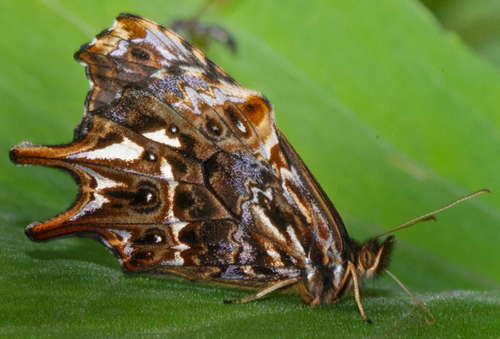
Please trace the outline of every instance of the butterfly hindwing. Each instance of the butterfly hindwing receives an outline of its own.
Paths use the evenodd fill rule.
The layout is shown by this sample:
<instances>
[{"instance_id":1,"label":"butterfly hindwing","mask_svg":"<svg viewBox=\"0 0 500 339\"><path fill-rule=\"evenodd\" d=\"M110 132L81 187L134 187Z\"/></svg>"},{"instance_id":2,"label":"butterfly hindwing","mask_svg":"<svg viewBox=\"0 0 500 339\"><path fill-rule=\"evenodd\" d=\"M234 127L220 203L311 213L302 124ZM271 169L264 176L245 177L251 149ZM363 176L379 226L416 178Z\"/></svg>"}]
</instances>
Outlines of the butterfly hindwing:
<instances>
[{"instance_id":1,"label":"butterfly hindwing","mask_svg":"<svg viewBox=\"0 0 500 339\"><path fill-rule=\"evenodd\" d=\"M269 102L258 93L245 89L196 49L175 34L149 20L125 14L119 17L112 28L104 31L74 55L86 66L91 88L87 97L85 116L75 131L75 140L70 145L50 147L22 144L12 150L12 157L17 163L49 165L66 169L79 181L79 195L72 207L56 218L29 226L27 232L32 240L42 240L71 235L91 237L103 242L120 260L125 271L149 271L181 275L189 278L230 282L243 281L247 284L267 283L305 274L306 265L328 262L328 249L334 245L341 252L343 223L338 222L339 232L328 228L329 208L321 199L328 199L293 149L275 126L273 110Z\"/></svg>"}]
</instances>

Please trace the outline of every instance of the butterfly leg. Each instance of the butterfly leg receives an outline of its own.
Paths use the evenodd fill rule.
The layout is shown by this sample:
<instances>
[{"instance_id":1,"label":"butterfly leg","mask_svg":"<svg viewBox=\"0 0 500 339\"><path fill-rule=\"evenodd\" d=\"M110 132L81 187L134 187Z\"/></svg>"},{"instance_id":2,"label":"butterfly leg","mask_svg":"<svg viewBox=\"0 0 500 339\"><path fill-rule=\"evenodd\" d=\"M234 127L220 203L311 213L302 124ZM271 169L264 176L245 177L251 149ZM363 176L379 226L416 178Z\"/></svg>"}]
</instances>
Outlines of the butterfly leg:
<instances>
[{"instance_id":1,"label":"butterfly leg","mask_svg":"<svg viewBox=\"0 0 500 339\"><path fill-rule=\"evenodd\" d=\"M353 263L349 261L348 263L348 267L352 276L353 280L354 290L356 302L358 306L359 310L364 321L369 324L372 324L372 321L367 317L361 304L360 299L359 287L358 278L356 272L356 270Z\"/></svg>"},{"instance_id":2,"label":"butterfly leg","mask_svg":"<svg viewBox=\"0 0 500 339\"><path fill-rule=\"evenodd\" d=\"M290 285L299 281L299 278L293 278L285 280L279 282L264 289L255 294L245 297L241 299L231 300L232 299L226 300L224 300L224 303L228 304L233 303L244 303L258 299L274 291L282 288L286 286Z\"/></svg>"}]
</instances>

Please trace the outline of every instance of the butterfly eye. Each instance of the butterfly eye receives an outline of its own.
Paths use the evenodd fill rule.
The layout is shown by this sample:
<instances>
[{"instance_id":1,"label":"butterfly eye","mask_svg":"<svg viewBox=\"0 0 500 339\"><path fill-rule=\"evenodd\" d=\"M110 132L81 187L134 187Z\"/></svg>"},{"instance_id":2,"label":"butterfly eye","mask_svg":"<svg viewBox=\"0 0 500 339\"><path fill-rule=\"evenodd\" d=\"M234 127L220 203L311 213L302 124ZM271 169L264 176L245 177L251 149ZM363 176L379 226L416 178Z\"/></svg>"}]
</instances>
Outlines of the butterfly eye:
<instances>
[{"instance_id":1,"label":"butterfly eye","mask_svg":"<svg viewBox=\"0 0 500 339\"><path fill-rule=\"evenodd\" d=\"M373 251L367 248L363 248L360 253L359 256L359 260L365 269L369 269L370 268L374 265L374 259L375 257Z\"/></svg>"}]
</instances>

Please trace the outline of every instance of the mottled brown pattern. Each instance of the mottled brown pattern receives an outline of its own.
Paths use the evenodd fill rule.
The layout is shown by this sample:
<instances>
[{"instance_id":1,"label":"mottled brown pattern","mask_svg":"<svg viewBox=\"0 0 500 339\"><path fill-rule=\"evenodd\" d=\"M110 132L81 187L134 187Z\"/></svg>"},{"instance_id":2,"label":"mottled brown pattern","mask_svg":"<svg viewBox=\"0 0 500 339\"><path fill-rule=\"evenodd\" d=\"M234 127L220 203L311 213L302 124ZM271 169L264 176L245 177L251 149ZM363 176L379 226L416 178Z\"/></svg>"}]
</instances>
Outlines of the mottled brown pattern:
<instances>
[{"instance_id":1,"label":"mottled brown pattern","mask_svg":"<svg viewBox=\"0 0 500 339\"><path fill-rule=\"evenodd\" d=\"M93 42L86 44L74 56L85 64L91 87L87 97L85 115L75 130L74 142L61 146L40 146L24 143L13 148L10 155L16 164L38 164L62 168L71 173L79 185L79 193L73 205L65 212L49 221L29 225L25 233L36 242L67 236L91 237L105 244L120 261L124 271L173 274L195 280L207 280L244 286L278 288L297 282L302 288L304 301L313 305L333 303L354 286L353 279L380 274L385 269L391 246L373 241L366 245L360 245L350 239L337 211L308 169L275 124L272 106L262 95L244 88L195 48L170 31L146 19L123 13L113 27L100 33ZM358 253L364 254L360 262Z\"/></svg>"}]
</instances>

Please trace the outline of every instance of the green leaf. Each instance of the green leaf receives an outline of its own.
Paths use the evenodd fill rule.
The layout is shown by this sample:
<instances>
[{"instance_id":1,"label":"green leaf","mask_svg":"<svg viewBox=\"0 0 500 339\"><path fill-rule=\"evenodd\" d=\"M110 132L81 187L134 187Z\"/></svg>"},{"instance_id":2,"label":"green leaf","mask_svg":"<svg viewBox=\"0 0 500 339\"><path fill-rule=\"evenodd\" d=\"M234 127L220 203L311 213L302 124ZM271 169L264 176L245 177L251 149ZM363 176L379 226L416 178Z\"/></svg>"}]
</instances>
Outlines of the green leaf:
<instances>
[{"instance_id":1,"label":"green leaf","mask_svg":"<svg viewBox=\"0 0 500 339\"><path fill-rule=\"evenodd\" d=\"M500 67L500 2L488 0L442 0L437 2L432 0L422 0L433 12L443 25L446 28L457 33L462 39L476 50L481 55L498 68Z\"/></svg>"},{"instance_id":2,"label":"green leaf","mask_svg":"<svg viewBox=\"0 0 500 339\"><path fill-rule=\"evenodd\" d=\"M173 19L195 15L202 1L108 1L62 2L45 0L0 3L0 30L0 99L2 114L0 133L0 226L0 336L123 336L170 335L178 337L207 336L273 337L348 336L494 336L499 334L500 274L500 226L500 163L498 159L500 116L500 77L498 72L471 52L457 37L442 30L432 16L417 1L286 1L232 1L223 6L211 6L201 19L224 26L235 35L239 49L235 56L215 43L208 55L246 87L258 89L274 103L278 125L303 157L341 213L351 236L362 240L446 204L477 189L488 188L493 192L462 204L438 215L438 223L429 222L395 233L398 240L390 269L424 302L436 318L436 325L425 325L423 312L386 277L370 288L377 297L362 297L363 306L375 325L364 325L353 297L346 297L337 305L312 309L302 304L298 295L273 294L264 300L242 305L222 305L222 299L242 297L249 292L164 277L124 276L113 256L97 242L86 239L67 239L41 244L30 243L23 233L27 224L57 215L72 203L77 189L69 176L53 169L36 167L15 168L6 156L10 148L23 140L47 144L68 143L81 116L88 86L83 68L72 60L73 52L112 22L120 12L132 12L166 24Z\"/></svg>"}]
</instances>

